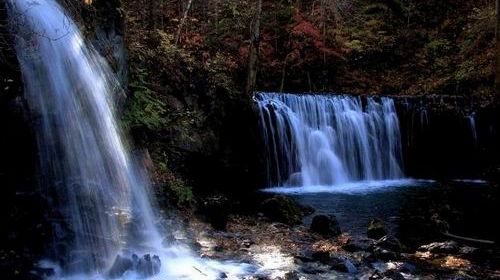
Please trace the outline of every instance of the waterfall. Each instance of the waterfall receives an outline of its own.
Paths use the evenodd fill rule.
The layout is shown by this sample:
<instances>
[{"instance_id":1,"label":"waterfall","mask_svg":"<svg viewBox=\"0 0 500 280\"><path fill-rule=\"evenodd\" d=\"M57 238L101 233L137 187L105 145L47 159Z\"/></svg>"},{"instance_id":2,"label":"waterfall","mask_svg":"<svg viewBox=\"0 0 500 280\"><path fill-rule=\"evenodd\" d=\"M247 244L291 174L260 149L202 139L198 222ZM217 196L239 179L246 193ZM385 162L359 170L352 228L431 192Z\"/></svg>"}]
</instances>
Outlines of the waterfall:
<instances>
[{"instance_id":1,"label":"waterfall","mask_svg":"<svg viewBox=\"0 0 500 280\"><path fill-rule=\"evenodd\" d=\"M65 254L55 256L65 260L66 270L74 272L100 270L108 267L119 252L125 249L138 250L140 246L154 246L146 243L152 240L161 240L154 223L154 218L148 194L148 181L129 152L116 120L114 104L114 96L120 91L120 87L106 62L94 50L86 45L77 27L55 0L19 0L8 2L12 28L16 35L16 50L23 77L25 95L35 121L40 159L40 172L42 185L51 196L53 203L65 220L72 236L69 244L56 239L54 248L65 246L64 250L57 249L55 254Z\"/></svg>"},{"instance_id":2,"label":"waterfall","mask_svg":"<svg viewBox=\"0 0 500 280\"><path fill-rule=\"evenodd\" d=\"M288 186L333 185L365 180L379 180L398 179L404 177L401 166L402 156L399 123L393 100L386 97L378 98L368 97L363 101L361 97L321 95L302 95L271 93L258 93L254 96L259 108L261 130L265 143L267 157L266 161L268 170L270 186Z\"/></svg>"},{"instance_id":3,"label":"waterfall","mask_svg":"<svg viewBox=\"0 0 500 280\"><path fill-rule=\"evenodd\" d=\"M90 46L86 44L77 26L55 0L9 0L7 4L12 30L16 37L15 47L23 78L25 96L31 111L37 135L40 164L40 180L42 189L54 208L54 236L53 249L46 260L40 261L40 266L54 269L55 275L48 278L77 280L118 278L123 279L142 279L155 275L163 279L219 279L222 274L234 280L254 268L249 265L229 262L216 262L195 257L183 242L171 241L166 244L160 232L162 226L154 208L149 192L150 186L146 172L131 153L117 121L114 97L121 92L121 87L106 61Z\"/></svg>"},{"instance_id":4,"label":"waterfall","mask_svg":"<svg viewBox=\"0 0 500 280\"><path fill-rule=\"evenodd\" d=\"M470 128L471 133L474 144L477 144L478 138L477 132L476 123L475 113L472 113L466 117L468 121Z\"/></svg>"}]
</instances>

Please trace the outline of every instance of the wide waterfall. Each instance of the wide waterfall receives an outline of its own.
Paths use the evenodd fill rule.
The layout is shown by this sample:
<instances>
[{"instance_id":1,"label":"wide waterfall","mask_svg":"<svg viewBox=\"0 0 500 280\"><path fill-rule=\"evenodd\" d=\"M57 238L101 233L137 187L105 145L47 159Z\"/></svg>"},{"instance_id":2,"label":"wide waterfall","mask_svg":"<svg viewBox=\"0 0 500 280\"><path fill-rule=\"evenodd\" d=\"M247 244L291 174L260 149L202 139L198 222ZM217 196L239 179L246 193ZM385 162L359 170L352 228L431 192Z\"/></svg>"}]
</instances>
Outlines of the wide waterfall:
<instances>
[{"instance_id":1,"label":"wide waterfall","mask_svg":"<svg viewBox=\"0 0 500 280\"><path fill-rule=\"evenodd\" d=\"M116 119L115 97L122 90L108 64L92 47L86 45L78 27L55 0L12 0L7 3L12 29L16 39L16 50L22 73L25 93L36 128L40 163L40 180L43 190L53 206L54 240L47 261L57 268L55 278L68 277L72 279L144 278L158 274L165 279L216 279L223 269L228 275L240 273L243 266L231 266L193 258L186 246L178 245L165 247L151 202L147 175L129 151Z\"/></svg>"},{"instance_id":2,"label":"wide waterfall","mask_svg":"<svg viewBox=\"0 0 500 280\"><path fill-rule=\"evenodd\" d=\"M379 98L369 97L365 98L341 95L302 95L271 93L257 93L255 97L260 113L260 122L267 152L267 164L270 186L293 186L336 185L358 181L391 180L403 178L402 157L399 123L393 100L386 97Z\"/></svg>"}]
</instances>

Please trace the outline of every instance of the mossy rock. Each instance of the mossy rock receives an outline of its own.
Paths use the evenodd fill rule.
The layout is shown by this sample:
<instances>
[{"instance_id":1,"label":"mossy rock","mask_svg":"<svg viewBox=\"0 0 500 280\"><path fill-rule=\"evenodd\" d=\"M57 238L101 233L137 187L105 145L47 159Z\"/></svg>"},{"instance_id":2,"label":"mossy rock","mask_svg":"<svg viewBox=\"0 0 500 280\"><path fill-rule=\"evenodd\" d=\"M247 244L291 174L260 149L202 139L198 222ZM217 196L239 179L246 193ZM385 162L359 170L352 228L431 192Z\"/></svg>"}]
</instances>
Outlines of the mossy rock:
<instances>
[{"instance_id":1,"label":"mossy rock","mask_svg":"<svg viewBox=\"0 0 500 280\"><path fill-rule=\"evenodd\" d=\"M283 196L274 196L274 197L264 200L261 205L261 210L266 217L273 221L284 223L290 225L294 225L302 223L302 220L304 216L303 210L293 199Z\"/></svg>"}]
</instances>

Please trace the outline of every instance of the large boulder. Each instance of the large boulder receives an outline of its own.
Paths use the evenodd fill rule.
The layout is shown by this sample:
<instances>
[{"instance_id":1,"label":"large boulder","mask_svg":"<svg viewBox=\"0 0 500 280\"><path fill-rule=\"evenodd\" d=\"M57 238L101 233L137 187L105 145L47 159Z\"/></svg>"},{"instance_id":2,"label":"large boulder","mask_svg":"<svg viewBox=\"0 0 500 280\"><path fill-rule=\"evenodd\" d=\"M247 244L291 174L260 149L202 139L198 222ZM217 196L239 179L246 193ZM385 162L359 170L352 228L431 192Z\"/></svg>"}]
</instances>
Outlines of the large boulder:
<instances>
[{"instance_id":1,"label":"large boulder","mask_svg":"<svg viewBox=\"0 0 500 280\"><path fill-rule=\"evenodd\" d=\"M333 215L316 215L313 219L310 228L311 231L322 235L326 237L333 237L337 236L341 234L341 230L338 222L335 216Z\"/></svg>"},{"instance_id":2,"label":"large boulder","mask_svg":"<svg viewBox=\"0 0 500 280\"><path fill-rule=\"evenodd\" d=\"M369 221L367 232L367 236L372 239L377 239L377 240L387 235L387 231L382 221L376 218L374 218Z\"/></svg>"},{"instance_id":3,"label":"large boulder","mask_svg":"<svg viewBox=\"0 0 500 280\"><path fill-rule=\"evenodd\" d=\"M264 200L261 205L261 210L264 215L268 218L273 221L284 223L290 225L294 225L302 223L304 215L302 208L292 199L284 196L274 196L274 197Z\"/></svg>"}]
</instances>

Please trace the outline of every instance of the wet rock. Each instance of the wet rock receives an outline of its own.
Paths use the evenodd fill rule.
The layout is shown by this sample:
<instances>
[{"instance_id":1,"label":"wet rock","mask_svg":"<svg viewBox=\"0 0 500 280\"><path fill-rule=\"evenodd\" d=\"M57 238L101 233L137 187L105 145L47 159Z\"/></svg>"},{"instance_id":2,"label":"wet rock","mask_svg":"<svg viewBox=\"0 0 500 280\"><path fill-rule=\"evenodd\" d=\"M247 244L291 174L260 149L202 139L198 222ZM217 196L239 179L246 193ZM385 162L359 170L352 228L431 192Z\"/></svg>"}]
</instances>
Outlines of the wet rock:
<instances>
[{"instance_id":1,"label":"wet rock","mask_svg":"<svg viewBox=\"0 0 500 280\"><path fill-rule=\"evenodd\" d=\"M127 271L133 268L133 262L131 259L123 257L119 255L117 255L113 264L110 270L109 269L108 276L111 278L119 278Z\"/></svg>"},{"instance_id":2,"label":"wet rock","mask_svg":"<svg viewBox=\"0 0 500 280\"><path fill-rule=\"evenodd\" d=\"M152 258L149 253L145 255L141 258L134 254L132 257L132 261L134 264L134 269L140 276L145 278L153 276L159 273L161 265L161 262L158 256L154 255Z\"/></svg>"},{"instance_id":3,"label":"wet rock","mask_svg":"<svg viewBox=\"0 0 500 280\"><path fill-rule=\"evenodd\" d=\"M425 245L419 246L418 251L434 253L443 254L454 254L458 253L459 249L459 248L456 242L452 241L448 241L444 242L436 242Z\"/></svg>"},{"instance_id":4,"label":"wet rock","mask_svg":"<svg viewBox=\"0 0 500 280\"><path fill-rule=\"evenodd\" d=\"M330 260L330 253L326 251L317 251L312 253L312 260L315 261L320 262L324 264L327 264Z\"/></svg>"},{"instance_id":5,"label":"wet rock","mask_svg":"<svg viewBox=\"0 0 500 280\"><path fill-rule=\"evenodd\" d=\"M301 263L314 262L314 259L312 257L302 254L300 255L294 256L295 262L300 264Z\"/></svg>"},{"instance_id":6,"label":"wet rock","mask_svg":"<svg viewBox=\"0 0 500 280\"><path fill-rule=\"evenodd\" d=\"M341 234L341 230L338 222L335 216L333 215L318 215L314 217L310 226L310 230L313 232L320 234L326 237L333 237L337 236Z\"/></svg>"},{"instance_id":7,"label":"wet rock","mask_svg":"<svg viewBox=\"0 0 500 280\"><path fill-rule=\"evenodd\" d=\"M288 272L284 275L284 279L287 280L298 280L300 279L297 272L293 271L289 272Z\"/></svg>"},{"instance_id":8,"label":"wet rock","mask_svg":"<svg viewBox=\"0 0 500 280\"><path fill-rule=\"evenodd\" d=\"M372 218L374 219L371 219L368 225L367 234L368 237L374 239L379 239L386 235L387 235L387 231L382 221L376 218Z\"/></svg>"},{"instance_id":9,"label":"wet rock","mask_svg":"<svg viewBox=\"0 0 500 280\"><path fill-rule=\"evenodd\" d=\"M343 247L343 249L349 252L366 251L370 251L374 244L374 241L371 239L350 239Z\"/></svg>"},{"instance_id":10,"label":"wet rock","mask_svg":"<svg viewBox=\"0 0 500 280\"><path fill-rule=\"evenodd\" d=\"M41 279L45 279L51 277L55 275L55 271L53 268L39 267L35 266L30 272L34 275L35 275ZM2 271L1 269L0 271Z\"/></svg>"},{"instance_id":11,"label":"wet rock","mask_svg":"<svg viewBox=\"0 0 500 280\"><path fill-rule=\"evenodd\" d=\"M310 262L312 263L306 263L302 266L300 268L301 271L306 274L312 274L312 275L324 273L328 272L329 269L331 269L327 266L314 262Z\"/></svg>"},{"instance_id":12,"label":"wet rock","mask_svg":"<svg viewBox=\"0 0 500 280\"><path fill-rule=\"evenodd\" d=\"M373 255L377 258L386 261L391 261L396 260L399 258L400 254L396 252L386 249L381 247L375 246L373 250Z\"/></svg>"},{"instance_id":13,"label":"wet rock","mask_svg":"<svg viewBox=\"0 0 500 280\"><path fill-rule=\"evenodd\" d=\"M226 273L222 272L221 271L218 277L218 279L227 279L228 277Z\"/></svg>"},{"instance_id":14,"label":"wet rock","mask_svg":"<svg viewBox=\"0 0 500 280\"><path fill-rule=\"evenodd\" d=\"M347 258L343 257L332 257L330 262L331 268L337 271L345 273L350 273L354 274L358 272L358 270L354 264L353 265L352 261Z\"/></svg>"},{"instance_id":15,"label":"wet rock","mask_svg":"<svg viewBox=\"0 0 500 280\"><path fill-rule=\"evenodd\" d=\"M284 196L275 196L262 202L261 206L262 212L266 217L273 221L284 223L290 225L295 225L301 223L304 215L302 210L300 206L292 199Z\"/></svg>"},{"instance_id":16,"label":"wet rock","mask_svg":"<svg viewBox=\"0 0 500 280\"><path fill-rule=\"evenodd\" d=\"M375 262L370 265L376 270L381 273L385 273L388 271L394 271L398 272L411 273L415 272L416 268L415 266L409 263L405 262L395 262L389 261L391 262Z\"/></svg>"},{"instance_id":17,"label":"wet rock","mask_svg":"<svg viewBox=\"0 0 500 280\"><path fill-rule=\"evenodd\" d=\"M395 237L391 235L386 235L380 239L374 244L377 246L386 249L396 252L401 252L402 250L402 245L399 240Z\"/></svg>"}]
</instances>

